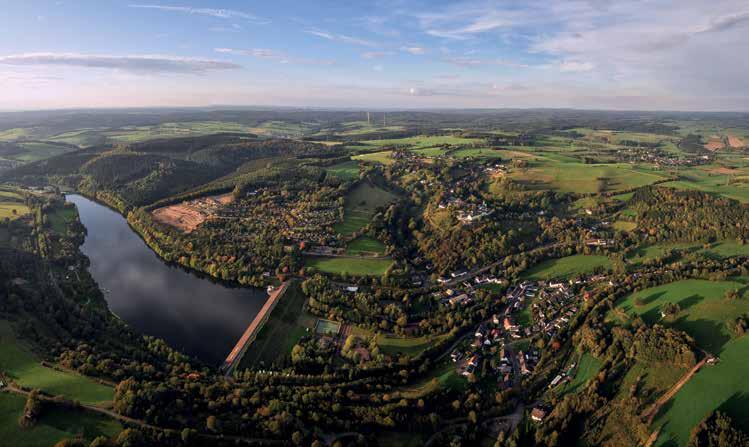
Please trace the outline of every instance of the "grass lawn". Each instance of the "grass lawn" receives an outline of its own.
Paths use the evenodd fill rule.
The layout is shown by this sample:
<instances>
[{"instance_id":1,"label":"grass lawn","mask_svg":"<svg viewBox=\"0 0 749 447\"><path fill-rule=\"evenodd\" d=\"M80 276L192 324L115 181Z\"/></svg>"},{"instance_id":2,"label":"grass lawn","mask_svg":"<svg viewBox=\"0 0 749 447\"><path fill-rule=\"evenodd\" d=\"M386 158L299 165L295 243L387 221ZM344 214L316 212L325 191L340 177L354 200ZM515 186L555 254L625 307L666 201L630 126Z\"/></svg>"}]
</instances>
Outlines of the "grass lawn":
<instances>
[{"instance_id":1,"label":"grass lawn","mask_svg":"<svg viewBox=\"0 0 749 447\"><path fill-rule=\"evenodd\" d=\"M298 282L293 282L283 296L272 312L267 322L259 332L256 339L247 350L240 362L238 370L256 366L261 361L268 365L279 359L290 355L292 349L302 336L311 333L316 319L302 310L306 298Z\"/></svg>"},{"instance_id":2,"label":"grass lawn","mask_svg":"<svg viewBox=\"0 0 749 447\"><path fill-rule=\"evenodd\" d=\"M391 259L344 258L342 257L307 257L304 264L308 267L312 267L324 273L345 274L355 276L382 276L393 263Z\"/></svg>"},{"instance_id":3,"label":"grass lawn","mask_svg":"<svg viewBox=\"0 0 749 447\"><path fill-rule=\"evenodd\" d=\"M619 303L616 308L629 315L638 314L648 324L659 323L685 331L695 339L700 346L712 353L718 353L731 337L725 323L745 314L749 313L749 296L747 289L749 278L743 277L732 281L712 281L692 279L679 281L656 287L650 288L634 293ZM662 321L660 310L667 303L675 303L680 306L681 312L674 321ZM727 301L724 297L728 290L738 290L744 294L737 300ZM609 314L608 319L621 319L622 315L615 311ZM637 300L641 301L640 305L635 304Z\"/></svg>"},{"instance_id":4,"label":"grass lawn","mask_svg":"<svg viewBox=\"0 0 749 447\"><path fill-rule=\"evenodd\" d=\"M603 362L586 352L577 362L574 378L571 381L560 387L559 391L561 394L574 393L581 391L585 387L589 380L596 376L596 375L603 365Z\"/></svg>"},{"instance_id":5,"label":"grass lawn","mask_svg":"<svg viewBox=\"0 0 749 447\"><path fill-rule=\"evenodd\" d=\"M380 255L384 254L386 247L381 241L367 236L361 236L347 244L346 250L346 254L352 256L373 254Z\"/></svg>"},{"instance_id":6,"label":"grass lawn","mask_svg":"<svg viewBox=\"0 0 749 447\"><path fill-rule=\"evenodd\" d=\"M97 404L103 404L113 401L114 391L111 387L103 385L83 376L68 372L62 372L42 366L37 358L15 337L8 322L0 321L0 369L20 385L25 387L39 389L53 395L60 395L86 403Z\"/></svg>"},{"instance_id":7,"label":"grass lawn","mask_svg":"<svg viewBox=\"0 0 749 447\"><path fill-rule=\"evenodd\" d=\"M17 423L23 411L26 399L18 395L7 393L0 393L0 440L1 445L23 447L51 446L66 438L72 438L80 435L89 442L98 436L114 437L122 430L122 426L116 421L82 412L78 412L49 406L44 409L38 423L31 429L21 429Z\"/></svg>"},{"instance_id":8,"label":"grass lawn","mask_svg":"<svg viewBox=\"0 0 749 447\"><path fill-rule=\"evenodd\" d=\"M557 278L568 278L575 275L592 272L598 268L610 269L611 264L609 258L605 256L597 255L575 255L556 259L550 259L540 263L523 273L522 277L526 279L541 280L545 280Z\"/></svg>"},{"instance_id":9,"label":"grass lawn","mask_svg":"<svg viewBox=\"0 0 749 447\"><path fill-rule=\"evenodd\" d=\"M330 166L325 168L326 171L344 180L353 180L359 178L359 162L351 160L345 162Z\"/></svg>"},{"instance_id":10,"label":"grass lawn","mask_svg":"<svg viewBox=\"0 0 749 447\"><path fill-rule=\"evenodd\" d=\"M637 227L637 223L621 220L616 220L618 221L614 221L611 225L614 229L619 231L628 232L633 230Z\"/></svg>"},{"instance_id":11,"label":"grass lawn","mask_svg":"<svg viewBox=\"0 0 749 447\"><path fill-rule=\"evenodd\" d=\"M358 184L346 193L344 207L344 221L335 225L335 230L344 235L349 235L368 225L378 208L383 207L394 200L395 196L389 192L365 182Z\"/></svg>"}]
</instances>

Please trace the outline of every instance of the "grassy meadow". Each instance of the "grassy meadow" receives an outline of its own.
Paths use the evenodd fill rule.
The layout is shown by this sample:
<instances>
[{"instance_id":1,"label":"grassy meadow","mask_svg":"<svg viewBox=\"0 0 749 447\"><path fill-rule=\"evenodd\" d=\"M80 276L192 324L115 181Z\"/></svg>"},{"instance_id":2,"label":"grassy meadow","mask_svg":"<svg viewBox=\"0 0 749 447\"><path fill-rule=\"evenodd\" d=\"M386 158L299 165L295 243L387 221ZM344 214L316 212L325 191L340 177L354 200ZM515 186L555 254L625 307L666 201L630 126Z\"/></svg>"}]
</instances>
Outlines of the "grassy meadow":
<instances>
[{"instance_id":1,"label":"grassy meadow","mask_svg":"<svg viewBox=\"0 0 749 447\"><path fill-rule=\"evenodd\" d=\"M393 201L395 196L387 191L367 183L360 183L346 193L344 208L344 220L335 226L335 230L344 235L349 235L365 227L374 215L377 208L382 207Z\"/></svg>"},{"instance_id":2,"label":"grassy meadow","mask_svg":"<svg viewBox=\"0 0 749 447\"><path fill-rule=\"evenodd\" d=\"M540 280L559 279L565 279L580 274L590 273L599 268L608 269L612 266L608 257L599 255L574 255L561 258L547 260L540 263L521 274L524 279Z\"/></svg>"},{"instance_id":3,"label":"grassy meadow","mask_svg":"<svg viewBox=\"0 0 749 447\"><path fill-rule=\"evenodd\" d=\"M52 395L60 395L86 403L93 404L106 404L112 401L114 396L113 388L98 383L90 379L72 372L63 372L42 366L38 358L16 338L8 322L0 321L0 369L7 375L20 385L28 388L39 389Z\"/></svg>"},{"instance_id":4,"label":"grassy meadow","mask_svg":"<svg viewBox=\"0 0 749 447\"><path fill-rule=\"evenodd\" d=\"M313 268L321 272L336 274L344 274L352 276L382 276L393 263L392 259L374 259L360 258L338 257L306 257L304 266Z\"/></svg>"}]
</instances>

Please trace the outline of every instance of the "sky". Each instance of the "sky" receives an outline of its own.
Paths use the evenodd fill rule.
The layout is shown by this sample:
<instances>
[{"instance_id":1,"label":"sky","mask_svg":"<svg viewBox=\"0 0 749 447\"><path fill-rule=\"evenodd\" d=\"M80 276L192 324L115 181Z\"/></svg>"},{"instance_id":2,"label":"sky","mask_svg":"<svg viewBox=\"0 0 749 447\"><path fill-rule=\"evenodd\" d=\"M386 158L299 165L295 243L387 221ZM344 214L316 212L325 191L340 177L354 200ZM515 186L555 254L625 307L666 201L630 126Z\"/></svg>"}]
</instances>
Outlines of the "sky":
<instances>
[{"instance_id":1,"label":"sky","mask_svg":"<svg viewBox=\"0 0 749 447\"><path fill-rule=\"evenodd\" d=\"M528 107L657 110L749 111L749 0L529 0L517 1L369 0L261 1L137 0L2 0L0 55L0 110L94 107L207 106L232 105L289 106L336 108L503 108Z\"/></svg>"}]
</instances>

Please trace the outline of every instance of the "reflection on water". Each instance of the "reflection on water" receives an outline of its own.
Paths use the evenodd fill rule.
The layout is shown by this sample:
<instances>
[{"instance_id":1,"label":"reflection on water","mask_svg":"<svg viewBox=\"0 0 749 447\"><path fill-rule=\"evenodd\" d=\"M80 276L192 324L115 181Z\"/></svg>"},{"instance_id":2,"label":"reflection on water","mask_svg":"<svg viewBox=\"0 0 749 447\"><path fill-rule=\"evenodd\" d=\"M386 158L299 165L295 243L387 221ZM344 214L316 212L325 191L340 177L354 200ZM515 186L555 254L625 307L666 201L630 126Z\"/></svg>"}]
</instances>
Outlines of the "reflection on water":
<instances>
[{"instance_id":1,"label":"reflection on water","mask_svg":"<svg viewBox=\"0 0 749 447\"><path fill-rule=\"evenodd\" d=\"M210 364L219 365L268 298L263 290L252 288L231 288L200 277L165 263L156 256L130 227L122 216L107 208L78 195L68 195L67 200L77 205L81 221L88 231L82 250L91 260L90 272L102 289L112 311L141 333L162 338L173 346Z\"/></svg>"}]
</instances>

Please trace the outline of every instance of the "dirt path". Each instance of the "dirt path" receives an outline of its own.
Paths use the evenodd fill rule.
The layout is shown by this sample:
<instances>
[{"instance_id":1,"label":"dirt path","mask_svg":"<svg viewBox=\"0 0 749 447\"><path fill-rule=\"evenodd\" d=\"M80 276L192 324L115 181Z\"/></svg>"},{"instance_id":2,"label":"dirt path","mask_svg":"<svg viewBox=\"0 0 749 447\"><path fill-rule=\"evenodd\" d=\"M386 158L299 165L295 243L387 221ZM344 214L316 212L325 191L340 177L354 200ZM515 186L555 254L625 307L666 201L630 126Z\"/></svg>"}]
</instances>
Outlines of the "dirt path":
<instances>
[{"instance_id":1,"label":"dirt path","mask_svg":"<svg viewBox=\"0 0 749 447\"><path fill-rule=\"evenodd\" d=\"M687 383L712 356L711 355L707 355L689 371L666 393L662 396L642 415L642 419L646 420L646 424L650 426L663 405L676 395L681 388Z\"/></svg>"}]
</instances>

